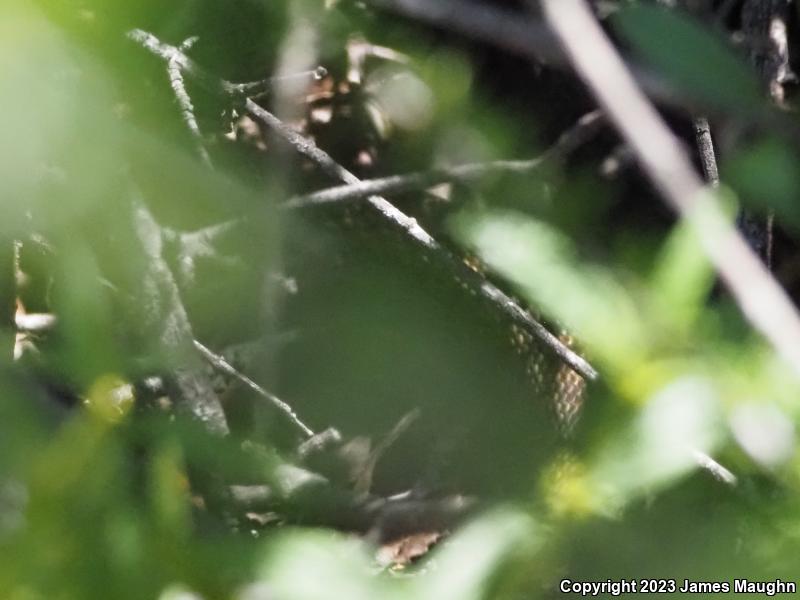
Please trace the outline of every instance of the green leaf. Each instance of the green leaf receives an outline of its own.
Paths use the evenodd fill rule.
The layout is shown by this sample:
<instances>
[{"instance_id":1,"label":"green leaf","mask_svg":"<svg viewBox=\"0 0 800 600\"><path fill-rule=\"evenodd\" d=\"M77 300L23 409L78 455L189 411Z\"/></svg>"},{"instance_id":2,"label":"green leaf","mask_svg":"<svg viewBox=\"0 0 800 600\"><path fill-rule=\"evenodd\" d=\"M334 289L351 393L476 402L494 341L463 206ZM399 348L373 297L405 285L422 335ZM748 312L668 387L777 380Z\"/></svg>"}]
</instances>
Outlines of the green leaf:
<instances>
[{"instance_id":1,"label":"green leaf","mask_svg":"<svg viewBox=\"0 0 800 600\"><path fill-rule=\"evenodd\" d=\"M651 6L637 5L619 12L613 19L614 28L633 48L634 52L647 62L658 69L683 93L691 97L722 109L751 111L759 106L762 96L757 80L749 68L731 49L720 36L687 16L678 12Z\"/></svg>"},{"instance_id":2,"label":"green leaf","mask_svg":"<svg viewBox=\"0 0 800 600\"><path fill-rule=\"evenodd\" d=\"M798 209L798 192L800 188L800 162L796 153L785 144L777 140L766 140L738 153L723 165L722 175L740 194L744 202L761 209L772 209L778 213L784 222L790 223L796 227L800 227L800 209Z\"/></svg>"},{"instance_id":3,"label":"green leaf","mask_svg":"<svg viewBox=\"0 0 800 600\"><path fill-rule=\"evenodd\" d=\"M664 245L655 267L652 279L652 290L657 301L665 312L681 325L689 325L694 322L702 310L715 279L714 271L702 248L695 232L684 223L680 223L673 230Z\"/></svg>"},{"instance_id":4,"label":"green leaf","mask_svg":"<svg viewBox=\"0 0 800 600\"><path fill-rule=\"evenodd\" d=\"M463 529L436 554L435 562L436 568L431 570L429 575L418 580L418 591L408 597L436 600L478 600L489 597L487 593L492 577L515 550L525 549L535 551L543 542L542 533L530 517L518 511L508 510L498 510L480 518Z\"/></svg>"},{"instance_id":5,"label":"green leaf","mask_svg":"<svg viewBox=\"0 0 800 600\"><path fill-rule=\"evenodd\" d=\"M579 262L571 241L558 231L545 223L513 213L491 212L487 214L463 214L453 222L458 237L474 249L489 266L517 286L532 304L563 325L581 339L599 359L622 370L624 364L630 366L631 357L644 356L647 344L641 315L634 298L629 294L611 272L600 267Z\"/></svg>"}]
</instances>

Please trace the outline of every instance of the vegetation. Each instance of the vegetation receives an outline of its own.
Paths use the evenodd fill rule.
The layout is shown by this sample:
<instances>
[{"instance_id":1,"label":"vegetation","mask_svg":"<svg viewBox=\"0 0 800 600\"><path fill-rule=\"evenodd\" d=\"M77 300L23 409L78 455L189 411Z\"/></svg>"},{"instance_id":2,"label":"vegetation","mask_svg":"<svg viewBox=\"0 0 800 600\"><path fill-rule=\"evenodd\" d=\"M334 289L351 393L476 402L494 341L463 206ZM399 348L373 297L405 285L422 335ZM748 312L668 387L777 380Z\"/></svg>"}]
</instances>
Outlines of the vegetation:
<instances>
[{"instance_id":1,"label":"vegetation","mask_svg":"<svg viewBox=\"0 0 800 600\"><path fill-rule=\"evenodd\" d=\"M796 429L800 419L800 317L793 305L800 293L799 124L795 113L796 5L789 0L558 0L490 2L459 0L272 0L144 2L14 0L0 8L0 106L2 206L0 268L0 596L13 599L522 598L618 594L621 580L678 594L685 580L735 585L734 580L794 584L800 539L800 461Z\"/></svg>"}]
</instances>

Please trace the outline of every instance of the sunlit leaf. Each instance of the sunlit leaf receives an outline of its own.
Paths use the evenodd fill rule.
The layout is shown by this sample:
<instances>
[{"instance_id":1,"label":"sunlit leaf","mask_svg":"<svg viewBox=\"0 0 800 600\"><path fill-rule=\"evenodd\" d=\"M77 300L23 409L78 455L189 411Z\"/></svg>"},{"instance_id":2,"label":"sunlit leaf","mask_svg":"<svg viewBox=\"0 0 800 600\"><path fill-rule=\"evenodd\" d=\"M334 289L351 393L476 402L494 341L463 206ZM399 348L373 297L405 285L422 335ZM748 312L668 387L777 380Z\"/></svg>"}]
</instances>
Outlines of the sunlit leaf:
<instances>
[{"instance_id":1,"label":"sunlit leaf","mask_svg":"<svg viewBox=\"0 0 800 600\"><path fill-rule=\"evenodd\" d=\"M517 286L535 306L540 308L576 335L601 358L613 364L621 365L635 357L641 357L646 346L640 314L633 299L609 271L580 261L568 239L547 224L513 213L463 214L454 223L457 234L468 244L476 249L480 257L492 268Z\"/></svg>"},{"instance_id":2,"label":"sunlit leaf","mask_svg":"<svg viewBox=\"0 0 800 600\"><path fill-rule=\"evenodd\" d=\"M619 425L617 434L608 438L605 448L597 450L591 470L595 492L600 498L605 497L609 507L623 506L643 493L662 488L698 468L698 453L712 454L722 439L723 427L719 398L712 382L703 378L687 376L670 383L649 398L640 413L629 423Z\"/></svg>"},{"instance_id":3,"label":"sunlit leaf","mask_svg":"<svg viewBox=\"0 0 800 600\"><path fill-rule=\"evenodd\" d=\"M673 229L662 250L652 276L654 297L664 312L677 323L689 325L697 318L703 308L716 276L711 264L704 252L695 232L683 223Z\"/></svg>"}]
</instances>

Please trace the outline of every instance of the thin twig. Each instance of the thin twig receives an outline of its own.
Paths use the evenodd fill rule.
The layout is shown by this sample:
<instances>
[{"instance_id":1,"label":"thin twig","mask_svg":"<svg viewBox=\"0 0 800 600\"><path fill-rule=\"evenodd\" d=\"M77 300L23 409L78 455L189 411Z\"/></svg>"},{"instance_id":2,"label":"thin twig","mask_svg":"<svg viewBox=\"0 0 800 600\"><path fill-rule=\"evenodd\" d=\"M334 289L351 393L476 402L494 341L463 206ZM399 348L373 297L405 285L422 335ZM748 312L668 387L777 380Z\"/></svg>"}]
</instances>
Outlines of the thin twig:
<instances>
[{"instance_id":1,"label":"thin twig","mask_svg":"<svg viewBox=\"0 0 800 600\"><path fill-rule=\"evenodd\" d=\"M157 56L168 62L172 62L181 68L182 72L189 75L198 83L207 89L229 95L239 94L231 83L216 77L201 67L177 47L164 43L153 35L140 29L133 29L126 34L128 38L136 42Z\"/></svg>"},{"instance_id":2,"label":"thin twig","mask_svg":"<svg viewBox=\"0 0 800 600\"><path fill-rule=\"evenodd\" d=\"M319 66L314 69L289 74L270 77L261 80L239 83L230 83L229 88L231 92L244 97L258 98L272 91L273 88L282 84L300 84L305 82L310 83L321 80L327 76L328 72L325 67Z\"/></svg>"},{"instance_id":3,"label":"thin twig","mask_svg":"<svg viewBox=\"0 0 800 600\"><path fill-rule=\"evenodd\" d=\"M785 292L726 218L715 197L694 171L681 145L640 90L584 0L543 0L542 5L548 20L570 56L575 67L623 136L635 151L644 170L665 199L694 230L706 253L742 310L743 314L789 364L796 374L800 376L800 316Z\"/></svg>"},{"instance_id":4,"label":"thin twig","mask_svg":"<svg viewBox=\"0 0 800 600\"><path fill-rule=\"evenodd\" d=\"M706 182L713 187L719 187L719 176L713 141L709 123L707 117L701 116L694 119L695 136L700 158L701 165Z\"/></svg>"},{"instance_id":5,"label":"thin twig","mask_svg":"<svg viewBox=\"0 0 800 600\"><path fill-rule=\"evenodd\" d=\"M195 115L193 103L186 89L179 53L174 53L167 62L167 71L171 86L175 95L184 121L195 143L197 152L201 159L209 168L213 168L212 162L203 142L202 135ZM192 37L184 41L179 48L182 53L188 51L198 38Z\"/></svg>"},{"instance_id":6,"label":"thin twig","mask_svg":"<svg viewBox=\"0 0 800 600\"><path fill-rule=\"evenodd\" d=\"M492 283L470 269L446 250L413 218L405 214L383 197L372 195L366 200L388 222L402 231L406 237L416 243L438 260L445 262L449 268L466 281L482 297L501 309L506 315L529 331L574 370L591 381L598 377L597 371L584 359L570 349L525 310ZM313 161L328 175L352 185L362 183L359 178L339 164L329 155L312 141L288 126L274 115L249 98L245 102L245 108L250 115L263 123L279 135L300 153Z\"/></svg>"},{"instance_id":7,"label":"thin twig","mask_svg":"<svg viewBox=\"0 0 800 600\"><path fill-rule=\"evenodd\" d=\"M509 317L529 331L573 369L587 379L593 380L598 377L597 371L585 360L565 345L525 310L498 288L470 269L446 250L412 218L402 212L384 198L370 195L368 202L388 221L403 231L407 237L445 263L463 279L471 284L476 293L496 306ZM276 132L300 153L309 158L328 175L347 184L357 184L361 181L352 173L340 165L313 142L289 127L272 114L248 97L245 101L245 109L254 117ZM185 72L198 77L208 88L228 93L239 93L230 91L233 84L222 80L210 78L209 74L174 47L164 43L151 34L140 30L134 30L128 33L130 38L158 56L168 60L180 52L179 63Z\"/></svg>"},{"instance_id":8,"label":"thin twig","mask_svg":"<svg viewBox=\"0 0 800 600\"><path fill-rule=\"evenodd\" d=\"M233 367L225 358L215 353L195 339L193 342L195 347L200 353L213 367L226 374L233 377L254 391L261 397L267 400L287 416L291 422L295 425L309 438L315 435L314 431L305 424L288 404Z\"/></svg>"},{"instance_id":9,"label":"thin twig","mask_svg":"<svg viewBox=\"0 0 800 600\"><path fill-rule=\"evenodd\" d=\"M284 82L288 79L308 79L309 82L323 78L327 75L327 70L321 66L309 71L298 73L266 78L262 80L239 83L230 82L213 75L193 61L181 48L163 42L150 33L137 28L128 32L127 37L136 42L155 55L172 64L176 65L183 73L188 75L204 88L213 92L221 93L234 97L253 97L263 95L269 91L276 85Z\"/></svg>"},{"instance_id":10,"label":"thin twig","mask_svg":"<svg viewBox=\"0 0 800 600\"><path fill-rule=\"evenodd\" d=\"M376 194L394 194L426 189L444 182L469 182L494 174L514 174L523 175L539 170L543 165L565 156L596 134L602 127L602 117L600 111L594 111L585 115L571 128L564 133L554 145L539 157L526 160L500 160L488 162L467 164L361 181L355 184L337 186L301 196L292 198L281 206L286 209L297 209L326 204L359 200Z\"/></svg>"},{"instance_id":11,"label":"thin twig","mask_svg":"<svg viewBox=\"0 0 800 600\"><path fill-rule=\"evenodd\" d=\"M357 493L368 494L372 486L373 476L375 469L378 463L387 451L411 426L419 417L421 413L420 408L415 408L404 415L396 425L392 429L375 447L370 453L368 459L361 469L354 483L353 489Z\"/></svg>"},{"instance_id":12,"label":"thin twig","mask_svg":"<svg viewBox=\"0 0 800 600\"><path fill-rule=\"evenodd\" d=\"M692 454L695 461L700 467L707 471L717 480L729 486L734 487L738 484L738 478L728 469L706 454L695 449Z\"/></svg>"}]
</instances>

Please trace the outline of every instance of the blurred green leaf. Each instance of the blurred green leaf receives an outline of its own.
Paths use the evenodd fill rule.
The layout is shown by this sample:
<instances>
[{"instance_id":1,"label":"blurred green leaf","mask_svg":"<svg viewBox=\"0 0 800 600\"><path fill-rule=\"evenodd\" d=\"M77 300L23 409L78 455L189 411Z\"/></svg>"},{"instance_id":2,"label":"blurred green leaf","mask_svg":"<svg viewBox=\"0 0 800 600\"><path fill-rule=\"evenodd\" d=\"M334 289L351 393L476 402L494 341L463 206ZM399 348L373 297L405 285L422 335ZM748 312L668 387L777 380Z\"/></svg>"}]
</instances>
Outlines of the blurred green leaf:
<instances>
[{"instance_id":1,"label":"blurred green leaf","mask_svg":"<svg viewBox=\"0 0 800 600\"><path fill-rule=\"evenodd\" d=\"M613 490L610 501L625 504L636 498L642 493L665 487L680 477L698 468L697 453L711 454L718 446L724 432L718 397L712 382L699 377L686 376L668 384L647 400L639 414L630 424L630 428L616 436L609 437L607 447L597 452L591 471L599 493L601 489Z\"/></svg>"},{"instance_id":2,"label":"blurred green leaf","mask_svg":"<svg viewBox=\"0 0 800 600\"><path fill-rule=\"evenodd\" d=\"M535 307L539 307L586 343L596 356L620 369L644 358L647 347L644 325L635 301L610 271L594 265L588 266L580 261L568 238L544 223L517 213L489 213L461 214L453 223L455 232L465 243L474 248L485 262L521 290Z\"/></svg>"},{"instance_id":3,"label":"blurred green leaf","mask_svg":"<svg viewBox=\"0 0 800 600\"><path fill-rule=\"evenodd\" d=\"M462 529L452 540L448 540L432 559L434 567L416 580L415 591L407 597L435 600L477 600L490 597L492 580L504 563L513 555L525 554L530 556L545 543L545 532L527 515L520 511L509 509L499 509L477 519Z\"/></svg>"},{"instance_id":4,"label":"blurred green leaf","mask_svg":"<svg viewBox=\"0 0 800 600\"><path fill-rule=\"evenodd\" d=\"M289 530L271 544L260 573L265 586L274 596L283 600L328 600L334 590L337 596L354 600L371 600L375 598L386 598L399 597L397 586L392 586L390 580L376 576L376 569L370 566L370 561L365 544L354 539L348 539L338 534L321 531Z\"/></svg>"},{"instance_id":5,"label":"blurred green leaf","mask_svg":"<svg viewBox=\"0 0 800 600\"><path fill-rule=\"evenodd\" d=\"M758 83L753 73L716 32L680 12L642 3L637 3L617 12L612 19L614 27L627 42L631 44L636 53L658 69L687 96L726 110L749 111L757 109L763 100Z\"/></svg>"},{"instance_id":6,"label":"blurred green leaf","mask_svg":"<svg viewBox=\"0 0 800 600\"><path fill-rule=\"evenodd\" d=\"M0 174L4 187L2 202L5 218L2 226L8 230L27 230L31 220L41 226L60 226L72 223L109 194L116 175L120 149L111 111L110 81L100 64L72 44L30 5L20 9L6 9L0 24L0 127L5 132L0 150Z\"/></svg>"},{"instance_id":7,"label":"blurred green leaf","mask_svg":"<svg viewBox=\"0 0 800 600\"><path fill-rule=\"evenodd\" d=\"M784 142L774 138L746 147L723 162L721 173L724 179L738 191L744 203L762 211L774 210L782 220L796 228L800 226L800 209L798 209L798 198L800 194L800 159L794 149Z\"/></svg>"},{"instance_id":8,"label":"blurred green leaf","mask_svg":"<svg viewBox=\"0 0 800 600\"><path fill-rule=\"evenodd\" d=\"M655 300L663 306L663 314L674 317L673 324L678 327L686 327L694 323L705 308L705 304L715 280L715 273L710 262L704 252L695 232L686 225L682 223L674 227L663 247L652 275L652 293Z\"/></svg>"}]
</instances>

